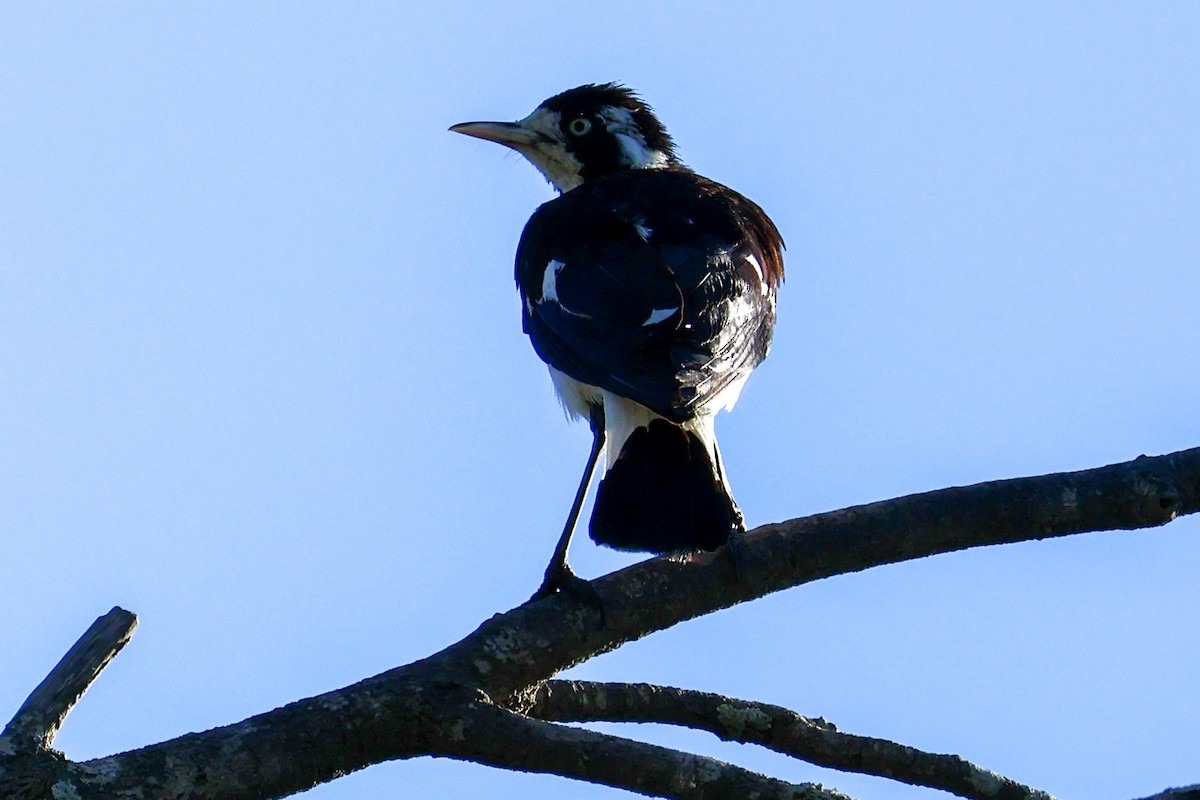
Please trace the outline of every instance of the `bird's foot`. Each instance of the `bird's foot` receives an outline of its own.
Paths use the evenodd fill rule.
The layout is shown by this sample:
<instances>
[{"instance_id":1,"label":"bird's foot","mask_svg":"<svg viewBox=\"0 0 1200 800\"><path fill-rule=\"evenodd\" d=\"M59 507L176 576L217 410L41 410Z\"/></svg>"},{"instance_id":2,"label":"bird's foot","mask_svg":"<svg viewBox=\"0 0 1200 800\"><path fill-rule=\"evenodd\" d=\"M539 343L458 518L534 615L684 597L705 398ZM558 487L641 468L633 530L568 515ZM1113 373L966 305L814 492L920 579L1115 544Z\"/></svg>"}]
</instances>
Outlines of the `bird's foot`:
<instances>
[{"instance_id":1,"label":"bird's foot","mask_svg":"<svg viewBox=\"0 0 1200 800\"><path fill-rule=\"evenodd\" d=\"M603 603L598 593L591 583L575 574L565 561L560 563L552 563L546 570L543 582L539 588L530 598L529 602L534 602L551 596L560 591L572 595L593 608L598 614L600 627L604 627L605 615Z\"/></svg>"}]
</instances>

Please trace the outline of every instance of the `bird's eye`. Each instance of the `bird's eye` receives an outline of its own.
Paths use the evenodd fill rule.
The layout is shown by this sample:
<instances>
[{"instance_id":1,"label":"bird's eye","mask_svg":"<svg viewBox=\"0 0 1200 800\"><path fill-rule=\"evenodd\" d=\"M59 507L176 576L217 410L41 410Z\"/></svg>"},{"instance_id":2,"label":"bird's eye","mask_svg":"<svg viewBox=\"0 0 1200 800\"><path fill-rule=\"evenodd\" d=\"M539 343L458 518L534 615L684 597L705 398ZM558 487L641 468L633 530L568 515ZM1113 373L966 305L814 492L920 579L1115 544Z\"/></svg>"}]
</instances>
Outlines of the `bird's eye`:
<instances>
[{"instance_id":1,"label":"bird's eye","mask_svg":"<svg viewBox=\"0 0 1200 800\"><path fill-rule=\"evenodd\" d=\"M579 137L586 135L592 128L592 123L588 118L581 117L572 120L567 126L567 130L571 135Z\"/></svg>"}]
</instances>

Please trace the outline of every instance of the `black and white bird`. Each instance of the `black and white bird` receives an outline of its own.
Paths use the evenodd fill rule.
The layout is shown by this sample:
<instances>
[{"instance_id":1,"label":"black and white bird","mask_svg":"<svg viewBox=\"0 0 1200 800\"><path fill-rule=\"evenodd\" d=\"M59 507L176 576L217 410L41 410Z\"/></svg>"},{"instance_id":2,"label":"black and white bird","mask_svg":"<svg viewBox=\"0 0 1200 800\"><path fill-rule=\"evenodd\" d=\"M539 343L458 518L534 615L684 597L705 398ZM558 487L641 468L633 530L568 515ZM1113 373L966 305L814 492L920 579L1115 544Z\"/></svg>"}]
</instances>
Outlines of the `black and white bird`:
<instances>
[{"instance_id":1,"label":"black and white bird","mask_svg":"<svg viewBox=\"0 0 1200 800\"><path fill-rule=\"evenodd\" d=\"M600 455L606 456L590 524L590 536L598 543L624 550L675 553L719 548L744 529L743 516L730 492L714 431L714 414L734 405L749 374L767 355L775 319L776 292L783 278L782 237L763 209L737 192L693 172L678 160L673 140L650 108L631 89L613 83L581 86L551 97L518 122L467 122L450 130L508 146L526 157L562 195L540 206L526 225L517 250L515 276L523 308L523 326L539 356L547 363L555 389L570 416L589 419L594 438L587 468L538 597L562 588L591 589L567 566L567 548Z\"/></svg>"}]
</instances>

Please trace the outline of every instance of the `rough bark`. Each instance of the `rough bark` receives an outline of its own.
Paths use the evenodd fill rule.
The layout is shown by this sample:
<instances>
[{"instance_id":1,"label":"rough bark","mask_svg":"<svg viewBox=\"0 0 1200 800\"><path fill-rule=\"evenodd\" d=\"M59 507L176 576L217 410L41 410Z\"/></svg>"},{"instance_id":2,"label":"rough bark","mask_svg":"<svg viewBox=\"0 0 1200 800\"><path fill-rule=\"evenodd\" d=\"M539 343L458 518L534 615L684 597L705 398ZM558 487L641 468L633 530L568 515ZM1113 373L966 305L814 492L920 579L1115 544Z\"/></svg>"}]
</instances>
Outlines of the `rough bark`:
<instances>
[{"instance_id":1,"label":"rough bark","mask_svg":"<svg viewBox=\"0 0 1200 800\"><path fill-rule=\"evenodd\" d=\"M654 722L708 731L724 740L757 744L820 766L890 778L913 785L942 789L972 800L1052 800L1050 795L981 768L956 755L928 753L886 740L843 733L827 720L809 718L778 706L678 688L651 685L552 680L543 683L527 713L538 718L563 722Z\"/></svg>"},{"instance_id":2,"label":"rough bark","mask_svg":"<svg viewBox=\"0 0 1200 800\"><path fill-rule=\"evenodd\" d=\"M719 761L538 719L586 719L585 711L565 701L564 684L545 682L569 666L689 619L810 581L943 552L1094 531L1155 527L1200 510L1200 448L1084 471L991 482L924 493L760 527L739 541L737 581L727 554L683 562L654 558L593 582L607 614L602 628L593 607L570 596L557 595L492 617L466 638L436 654L358 683L223 727L88 762L70 762L50 747L69 709L132 632L132 614L109 612L126 626L96 624L56 670L41 684L0 736L0 797L18 800L242 800L283 797L381 761L432 755L592 781L650 795L677 798L833 798L842 796L817 786L788 784ZM977 798L1050 798L953 756L932 755L883 740L847 736L784 709L696 693L681 693L675 705L637 701L637 689L626 689L628 722L654 714L729 737L739 718L746 741L754 740L754 721L766 714L778 728L760 742L806 760L888 776ZM1193 787L1162 792L1155 797L1185 800L1197 792ZM684 701L695 702L700 711L688 712Z\"/></svg>"}]
</instances>

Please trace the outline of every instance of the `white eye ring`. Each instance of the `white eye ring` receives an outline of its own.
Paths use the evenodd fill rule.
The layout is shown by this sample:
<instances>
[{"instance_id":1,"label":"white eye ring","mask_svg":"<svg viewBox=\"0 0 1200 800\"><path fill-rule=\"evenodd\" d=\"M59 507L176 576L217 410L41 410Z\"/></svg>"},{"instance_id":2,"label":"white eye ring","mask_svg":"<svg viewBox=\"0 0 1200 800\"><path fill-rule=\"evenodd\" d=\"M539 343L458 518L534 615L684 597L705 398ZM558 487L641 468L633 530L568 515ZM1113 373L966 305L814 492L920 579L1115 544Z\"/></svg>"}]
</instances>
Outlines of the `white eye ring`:
<instances>
[{"instance_id":1,"label":"white eye ring","mask_svg":"<svg viewBox=\"0 0 1200 800\"><path fill-rule=\"evenodd\" d=\"M583 136L590 132L592 128L592 123L588 118L580 117L569 122L567 128L569 133L574 136Z\"/></svg>"}]
</instances>

